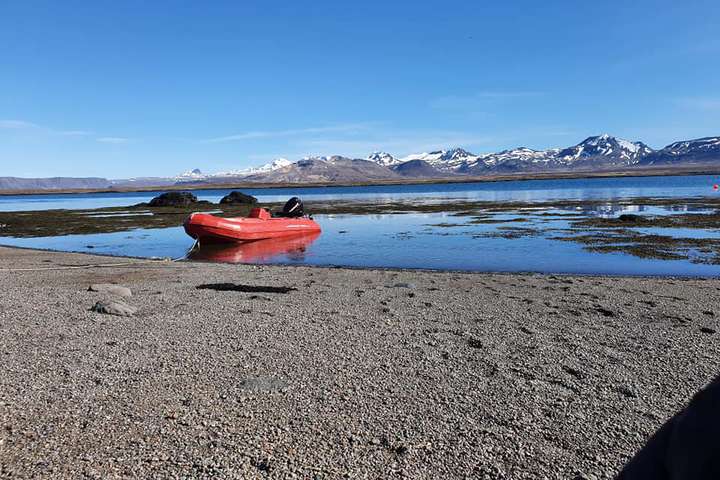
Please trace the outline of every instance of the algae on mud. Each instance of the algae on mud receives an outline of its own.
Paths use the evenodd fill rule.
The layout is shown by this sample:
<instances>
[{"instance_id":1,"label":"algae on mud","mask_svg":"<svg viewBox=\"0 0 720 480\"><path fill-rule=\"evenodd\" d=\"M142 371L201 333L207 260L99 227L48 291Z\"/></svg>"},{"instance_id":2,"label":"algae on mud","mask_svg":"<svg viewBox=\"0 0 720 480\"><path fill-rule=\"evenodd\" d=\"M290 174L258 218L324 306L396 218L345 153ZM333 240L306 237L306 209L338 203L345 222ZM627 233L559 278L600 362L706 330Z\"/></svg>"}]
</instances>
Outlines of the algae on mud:
<instances>
[{"instance_id":1,"label":"algae on mud","mask_svg":"<svg viewBox=\"0 0 720 480\"><path fill-rule=\"evenodd\" d=\"M142 228L148 229L174 227L181 225L188 215L198 211L211 212L220 216L247 216L251 206L235 206L198 203L185 207L158 207L138 206L114 207L86 210L51 210L8 212L0 212L0 235L9 237L24 238L119 232Z\"/></svg>"}]
</instances>

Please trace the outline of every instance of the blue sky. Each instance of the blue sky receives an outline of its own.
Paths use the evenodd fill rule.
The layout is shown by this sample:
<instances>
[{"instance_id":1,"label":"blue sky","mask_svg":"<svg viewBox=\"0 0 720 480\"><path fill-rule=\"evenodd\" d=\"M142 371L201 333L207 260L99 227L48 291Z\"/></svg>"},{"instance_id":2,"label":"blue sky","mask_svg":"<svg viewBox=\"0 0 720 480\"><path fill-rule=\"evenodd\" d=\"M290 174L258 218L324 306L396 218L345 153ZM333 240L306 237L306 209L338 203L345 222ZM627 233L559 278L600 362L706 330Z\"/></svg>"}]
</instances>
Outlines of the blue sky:
<instances>
[{"instance_id":1,"label":"blue sky","mask_svg":"<svg viewBox=\"0 0 720 480\"><path fill-rule=\"evenodd\" d=\"M720 134L720 2L713 1L440 1L432 2L244 1L73 1L9 0L0 2L0 176L102 176L113 178L174 174L195 167L211 172L257 165L281 156L294 160L307 155L336 153L360 158L377 149L400 155L446 147L461 146L478 153L519 146L544 148L574 144L588 136L605 132L660 147L676 140Z\"/></svg>"}]
</instances>

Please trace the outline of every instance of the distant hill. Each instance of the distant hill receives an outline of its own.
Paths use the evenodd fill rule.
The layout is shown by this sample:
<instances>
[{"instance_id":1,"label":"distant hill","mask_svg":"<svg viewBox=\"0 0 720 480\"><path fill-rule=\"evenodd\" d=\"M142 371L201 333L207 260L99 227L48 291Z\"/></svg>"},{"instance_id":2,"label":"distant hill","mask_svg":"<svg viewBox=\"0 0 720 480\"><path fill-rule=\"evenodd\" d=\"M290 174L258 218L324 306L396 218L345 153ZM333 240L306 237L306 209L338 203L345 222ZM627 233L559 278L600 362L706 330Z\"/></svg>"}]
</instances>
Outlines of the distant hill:
<instances>
[{"instance_id":1,"label":"distant hill","mask_svg":"<svg viewBox=\"0 0 720 480\"><path fill-rule=\"evenodd\" d=\"M111 182L104 178L89 177L85 178L58 177L46 178L29 178L7 177L0 177L0 190L23 190L72 189L103 189L111 187Z\"/></svg>"},{"instance_id":2,"label":"distant hill","mask_svg":"<svg viewBox=\"0 0 720 480\"><path fill-rule=\"evenodd\" d=\"M320 157L307 158L267 173L254 174L243 178L245 181L294 183L301 182L348 182L372 180L395 178L400 178L400 175L385 167L369 160L354 159L338 156Z\"/></svg>"},{"instance_id":3,"label":"distant hill","mask_svg":"<svg viewBox=\"0 0 720 480\"><path fill-rule=\"evenodd\" d=\"M447 175L445 173L435 168L427 162L422 160L412 160L400 163L392 166L390 169L404 177L419 178L443 177Z\"/></svg>"}]
</instances>

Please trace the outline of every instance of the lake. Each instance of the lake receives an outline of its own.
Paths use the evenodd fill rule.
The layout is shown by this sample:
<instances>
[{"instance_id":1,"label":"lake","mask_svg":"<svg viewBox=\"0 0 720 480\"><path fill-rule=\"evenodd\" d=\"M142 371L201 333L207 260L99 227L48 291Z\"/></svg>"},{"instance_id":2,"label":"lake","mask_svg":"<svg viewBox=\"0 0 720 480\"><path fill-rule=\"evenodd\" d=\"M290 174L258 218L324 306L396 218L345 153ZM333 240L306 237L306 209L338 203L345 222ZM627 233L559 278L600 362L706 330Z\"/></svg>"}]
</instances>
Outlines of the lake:
<instances>
[{"instance_id":1,"label":"lake","mask_svg":"<svg viewBox=\"0 0 720 480\"><path fill-rule=\"evenodd\" d=\"M558 200L607 200L584 209L559 210L546 208L522 214L495 212L487 223L477 222L472 216L453 213L415 213L368 215L319 215L315 218L324 230L318 237L293 239L282 242L263 241L223 248L203 248L190 254L189 260L246 263L270 263L481 271L632 275L715 276L720 275L720 266L705 260L703 248L688 247L684 259L645 258L620 252L605 253L591 250L581 243L557 239L569 236L573 215L615 217L623 213L669 215L685 209L680 198L718 198L712 187L719 180L714 176L672 176L659 177L553 180L356 187L329 187L286 189L242 189L264 201L285 201L289 196L298 195L305 200L329 201L342 200L421 202L450 202L464 200L539 202ZM0 237L0 244L37 248L126 256L185 258L194 241L179 227L158 229L141 229L103 234L32 238ZM0 210L12 211L65 208L80 209L128 205L147 201L158 192L135 193L0 196ZM679 238L720 239L718 229L648 228L629 229L635 235L662 235ZM640 204L618 205L618 200L638 197L677 198L679 203L660 207ZM217 202L228 190L195 190L199 198ZM688 209L708 213L715 209Z\"/></svg>"}]
</instances>

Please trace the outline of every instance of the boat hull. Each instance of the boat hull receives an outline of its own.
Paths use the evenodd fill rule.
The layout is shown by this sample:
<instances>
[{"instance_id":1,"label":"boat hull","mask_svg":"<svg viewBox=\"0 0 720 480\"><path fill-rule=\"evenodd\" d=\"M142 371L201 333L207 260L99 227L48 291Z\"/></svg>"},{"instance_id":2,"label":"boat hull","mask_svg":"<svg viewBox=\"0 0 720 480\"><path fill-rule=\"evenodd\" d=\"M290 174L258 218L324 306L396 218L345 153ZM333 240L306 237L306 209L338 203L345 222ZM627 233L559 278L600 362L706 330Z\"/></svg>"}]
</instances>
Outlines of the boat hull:
<instances>
[{"instance_id":1,"label":"boat hull","mask_svg":"<svg viewBox=\"0 0 720 480\"><path fill-rule=\"evenodd\" d=\"M303 260L307 249L320 235L320 231L293 236L247 242L220 243L208 245L206 241L198 248L192 250L188 255L188 259L198 261L228 263L264 263L272 261L284 256L288 261L298 262Z\"/></svg>"},{"instance_id":2,"label":"boat hull","mask_svg":"<svg viewBox=\"0 0 720 480\"><path fill-rule=\"evenodd\" d=\"M184 222L184 228L187 234L203 243L228 243L252 241L277 238L281 238L320 232L320 226L310 218L223 218L208 214L194 213Z\"/></svg>"}]
</instances>

